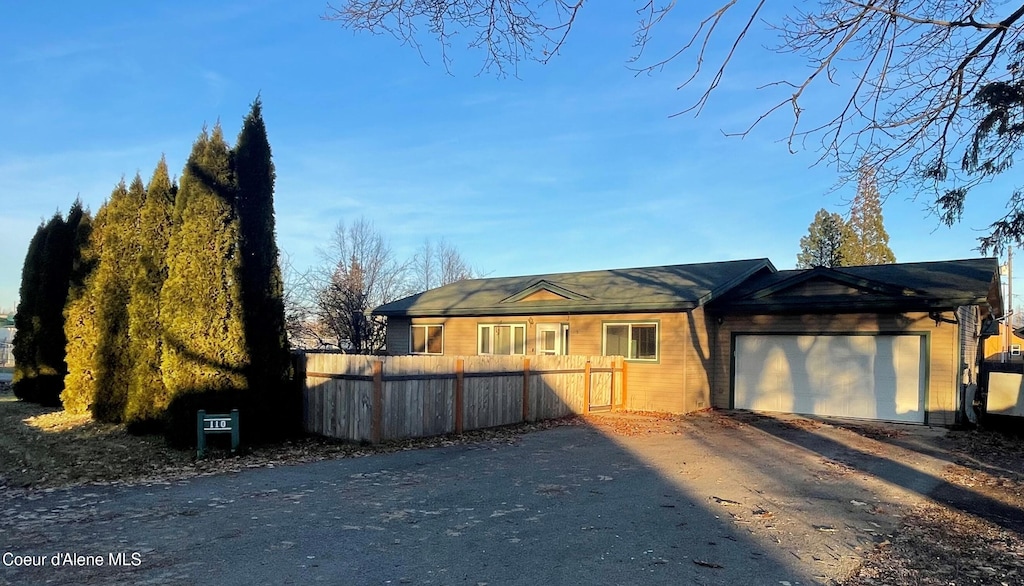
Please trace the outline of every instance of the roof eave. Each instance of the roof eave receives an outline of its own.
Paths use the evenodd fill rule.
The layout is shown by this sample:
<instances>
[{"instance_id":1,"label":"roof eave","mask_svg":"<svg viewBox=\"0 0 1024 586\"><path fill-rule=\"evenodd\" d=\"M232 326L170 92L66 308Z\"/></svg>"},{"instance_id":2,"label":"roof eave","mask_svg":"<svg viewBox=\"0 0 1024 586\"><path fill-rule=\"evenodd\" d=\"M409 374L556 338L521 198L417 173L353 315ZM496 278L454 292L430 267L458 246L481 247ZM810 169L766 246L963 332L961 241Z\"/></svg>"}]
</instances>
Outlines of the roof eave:
<instances>
[{"instance_id":1,"label":"roof eave","mask_svg":"<svg viewBox=\"0 0 1024 586\"><path fill-rule=\"evenodd\" d=\"M963 306L984 305L988 303L986 297L965 297L961 298L863 301L849 302L816 302L812 300L803 300L791 302L755 302L751 301L730 303L716 307L715 314L797 313L849 313L862 312L867 310L881 312L936 311L951 311Z\"/></svg>"},{"instance_id":2,"label":"roof eave","mask_svg":"<svg viewBox=\"0 0 1024 586\"><path fill-rule=\"evenodd\" d=\"M658 303L645 303L553 304L549 302L528 306L522 303L511 306L464 308L444 308L434 309L430 308L380 311L376 308L372 314L390 317L469 317L510 316L602 314L625 313L647 313L688 311L698 307L698 303L688 302Z\"/></svg>"},{"instance_id":3,"label":"roof eave","mask_svg":"<svg viewBox=\"0 0 1024 586\"><path fill-rule=\"evenodd\" d=\"M779 272L770 260L765 258L760 260L755 266L732 279L718 286L699 298L697 302L697 306L703 306L718 298L739 285L763 269L768 268L773 273Z\"/></svg>"}]
</instances>

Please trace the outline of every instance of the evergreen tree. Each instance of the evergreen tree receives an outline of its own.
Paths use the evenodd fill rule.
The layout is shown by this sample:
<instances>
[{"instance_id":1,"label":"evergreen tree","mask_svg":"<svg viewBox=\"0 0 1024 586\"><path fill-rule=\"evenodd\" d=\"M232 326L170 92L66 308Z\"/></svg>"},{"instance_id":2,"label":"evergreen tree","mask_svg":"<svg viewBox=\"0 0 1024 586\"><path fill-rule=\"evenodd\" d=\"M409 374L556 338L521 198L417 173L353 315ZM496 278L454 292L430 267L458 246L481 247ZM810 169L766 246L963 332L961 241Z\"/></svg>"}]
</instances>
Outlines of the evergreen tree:
<instances>
[{"instance_id":1,"label":"evergreen tree","mask_svg":"<svg viewBox=\"0 0 1024 586\"><path fill-rule=\"evenodd\" d=\"M176 189L170 178L165 160L162 156L146 189L145 203L140 212L138 233L144 236L140 241L132 277L130 294L128 338L131 365L125 420L132 425L149 424L157 420L167 406L168 400L161 373L162 340L160 320L160 292L167 275L167 261L166 254L172 228L172 218Z\"/></svg>"},{"instance_id":2,"label":"evergreen tree","mask_svg":"<svg viewBox=\"0 0 1024 586\"><path fill-rule=\"evenodd\" d=\"M163 340L162 373L170 402L168 414L171 440L189 439L187 430L194 429L195 407L226 408L241 397L249 367L241 299L239 239L239 224L234 205L236 186L229 150L218 124L211 134L204 130L196 141L183 173L175 203L176 224L168 248L168 274L161 291L160 304Z\"/></svg>"},{"instance_id":3,"label":"evergreen tree","mask_svg":"<svg viewBox=\"0 0 1024 586\"><path fill-rule=\"evenodd\" d=\"M47 229L45 224L41 224L30 241L23 266L21 283L19 292L20 298L15 317L16 332L13 341L12 353L15 361L13 380L13 390L17 398L24 400L32 400L36 395L36 386L38 374L37 351L38 328L39 324L37 303L40 279L41 260Z\"/></svg>"},{"instance_id":4,"label":"evergreen tree","mask_svg":"<svg viewBox=\"0 0 1024 586\"><path fill-rule=\"evenodd\" d=\"M95 350L97 341L100 337L95 308L97 304L94 277L101 254L102 233L106 215L105 204L93 219L86 216L80 224L76 234L76 254L72 269L67 303L64 311L65 323L67 373L64 380L64 388L60 397L65 411L77 414L83 414L91 410L96 394Z\"/></svg>"},{"instance_id":5,"label":"evergreen tree","mask_svg":"<svg viewBox=\"0 0 1024 586\"><path fill-rule=\"evenodd\" d=\"M59 375L63 378L61 371L66 369L66 363L62 360L63 342L59 353L54 351L54 346L59 343L63 333L54 340L55 321L53 313L60 296L59 285L62 274L62 255L66 253L65 223L59 211L47 223L39 263L39 280L37 288L35 346L36 351L35 362L36 373L32 393L28 400L42 404L50 404L48 399L55 386L55 378ZM66 279L64 292L66 296Z\"/></svg>"},{"instance_id":6,"label":"evergreen tree","mask_svg":"<svg viewBox=\"0 0 1024 586\"><path fill-rule=\"evenodd\" d=\"M861 167L857 191L851 206L849 217L844 231L841 252L844 264L848 266L890 264L895 262L895 257L888 244L889 238L884 226L881 203L876 180L874 168L865 165Z\"/></svg>"},{"instance_id":7,"label":"evergreen tree","mask_svg":"<svg viewBox=\"0 0 1024 586\"><path fill-rule=\"evenodd\" d=\"M808 235L801 238L800 243L801 250L798 254L796 268L801 269L817 267L837 267L845 265L841 252L845 222L838 213L830 213L823 208L817 212L813 221L808 228Z\"/></svg>"},{"instance_id":8,"label":"evergreen tree","mask_svg":"<svg viewBox=\"0 0 1024 586\"><path fill-rule=\"evenodd\" d=\"M94 417L100 421L123 422L127 401L131 364L129 353L129 325L128 308L130 297L131 276L138 254L139 211L145 200L145 188L138 173L127 188L123 180L115 187L106 205L106 222L102 235L101 254L94 281L96 322L99 329L95 352L96 393L92 409Z\"/></svg>"},{"instance_id":9,"label":"evergreen tree","mask_svg":"<svg viewBox=\"0 0 1024 586\"><path fill-rule=\"evenodd\" d=\"M75 233L84 213L78 204L70 212L66 222L58 212L48 223L46 238L41 259L41 268L38 295L38 323L36 347L36 360L38 369L35 402L49 406L59 406L64 378L67 372L66 359L66 341L64 333L64 309L67 299L73 259Z\"/></svg>"},{"instance_id":10,"label":"evergreen tree","mask_svg":"<svg viewBox=\"0 0 1024 586\"><path fill-rule=\"evenodd\" d=\"M233 155L238 190L236 204L239 226L240 265L242 306L244 311L245 339L249 354L248 387L252 397L257 430L267 432L280 428L270 424L272 418L282 407L288 388L286 384L290 362L285 328L283 283L278 260L273 202L275 175L271 150L262 116L261 100L257 97L244 121Z\"/></svg>"}]
</instances>

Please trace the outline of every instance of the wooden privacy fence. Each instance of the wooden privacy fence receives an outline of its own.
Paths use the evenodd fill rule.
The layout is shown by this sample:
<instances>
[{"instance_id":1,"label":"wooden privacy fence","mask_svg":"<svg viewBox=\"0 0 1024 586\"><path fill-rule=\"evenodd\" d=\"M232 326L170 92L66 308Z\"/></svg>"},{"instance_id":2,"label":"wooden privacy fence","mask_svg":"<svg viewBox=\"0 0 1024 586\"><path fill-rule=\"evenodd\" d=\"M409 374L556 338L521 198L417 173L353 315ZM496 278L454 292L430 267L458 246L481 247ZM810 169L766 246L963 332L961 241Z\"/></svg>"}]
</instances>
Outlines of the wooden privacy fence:
<instances>
[{"instance_id":1,"label":"wooden privacy fence","mask_svg":"<svg viewBox=\"0 0 1024 586\"><path fill-rule=\"evenodd\" d=\"M620 357L552 356L391 356L387 357L335 354L299 354L297 358L297 371L303 376L304 427L307 432L356 441L377 441L437 435L618 408L626 403L626 365Z\"/></svg>"}]
</instances>

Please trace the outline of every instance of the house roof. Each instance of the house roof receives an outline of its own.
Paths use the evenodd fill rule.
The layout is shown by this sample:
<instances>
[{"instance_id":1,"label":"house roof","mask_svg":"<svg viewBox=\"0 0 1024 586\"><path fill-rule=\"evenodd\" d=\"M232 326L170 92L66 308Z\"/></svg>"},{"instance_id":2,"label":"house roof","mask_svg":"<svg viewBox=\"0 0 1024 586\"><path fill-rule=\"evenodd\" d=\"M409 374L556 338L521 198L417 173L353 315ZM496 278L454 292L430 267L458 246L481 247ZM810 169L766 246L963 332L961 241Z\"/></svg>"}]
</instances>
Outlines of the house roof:
<instances>
[{"instance_id":1,"label":"house roof","mask_svg":"<svg viewBox=\"0 0 1024 586\"><path fill-rule=\"evenodd\" d=\"M807 270L786 270L756 276L721 297L713 304L716 311L745 312L767 311L778 312L792 312L837 311L841 312L878 311L947 310L966 305L988 306L996 316L1001 315L1002 300L999 285L999 265L994 257L957 260L832 268L819 267Z\"/></svg>"},{"instance_id":2,"label":"house roof","mask_svg":"<svg viewBox=\"0 0 1024 586\"><path fill-rule=\"evenodd\" d=\"M620 313L693 309L710 301L759 272L771 273L776 270L768 259L745 260L664 266L465 280L404 298L375 308L373 314L388 316L421 317L526 315L597 313Z\"/></svg>"}]
</instances>

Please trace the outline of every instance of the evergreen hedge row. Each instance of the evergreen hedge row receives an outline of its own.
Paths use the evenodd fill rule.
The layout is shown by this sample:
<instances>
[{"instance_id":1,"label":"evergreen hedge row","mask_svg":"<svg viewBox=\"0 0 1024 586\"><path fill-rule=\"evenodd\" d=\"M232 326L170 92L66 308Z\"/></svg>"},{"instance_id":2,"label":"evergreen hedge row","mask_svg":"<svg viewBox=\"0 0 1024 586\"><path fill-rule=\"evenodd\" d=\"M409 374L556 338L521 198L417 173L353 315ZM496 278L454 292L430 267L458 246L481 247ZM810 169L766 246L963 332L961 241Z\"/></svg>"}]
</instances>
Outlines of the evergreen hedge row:
<instances>
[{"instance_id":1,"label":"evergreen hedge row","mask_svg":"<svg viewBox=\"0 0 1024 586\"><path fill-rule=\"evenodd\" d=\"M233 149L227 145L219 125L198 135L178 186L171 179L164 159L159 162L147 186L137 174L127 187L122 179L92 221L77 202L66 222L58 215L38 230L29 247L23 272L15 352L18 369L15 388L21 398L63 404L68 411L89 412L98 420L127 423L134 431L162 430L177 446L194 443L196 410L216 412L239 408L245 441L275 440L299 430L298 392L290 383L290 359L284 325L283 288L278 259L273 211L274 170L259 98L253 104Z\"/></svg>"}]
</instances>

